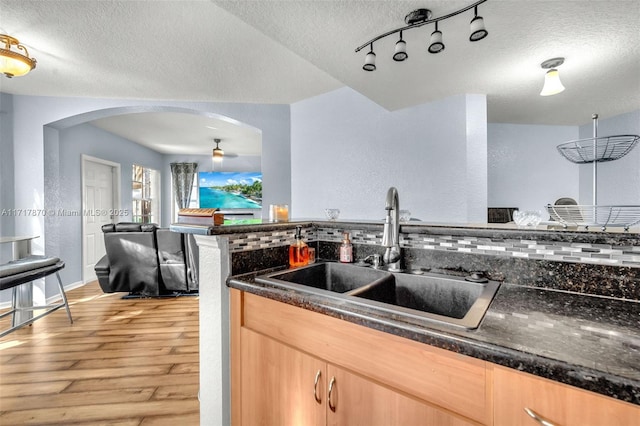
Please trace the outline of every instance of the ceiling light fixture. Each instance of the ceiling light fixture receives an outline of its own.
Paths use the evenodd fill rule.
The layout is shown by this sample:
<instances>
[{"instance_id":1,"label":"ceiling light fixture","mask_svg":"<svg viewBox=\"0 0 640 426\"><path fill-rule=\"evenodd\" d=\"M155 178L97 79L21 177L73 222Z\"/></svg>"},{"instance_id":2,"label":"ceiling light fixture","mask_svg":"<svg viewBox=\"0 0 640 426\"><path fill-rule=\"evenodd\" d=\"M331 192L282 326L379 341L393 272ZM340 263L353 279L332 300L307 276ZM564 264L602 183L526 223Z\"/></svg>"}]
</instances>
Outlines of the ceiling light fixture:
<instances>
[{"instance_id":1,"label":"ceiling light fixture","mask_svg":"<svg viewBox=\"0 0 640 426\"><path fill-rule=\"evenodd\" d=\"M223 150L219 148L219 144L221 141L221 139L214 139L215 144L216 142L216 147L214 148L212 153L213 161L217 162L221 162L223 160L224 156L224 152Z\"/></svg>"},{"instance_id":2,"label":"ceiling light fixture","mask_svg":"<svg viewBox=\"0 0 640 426\"><path fill-rule=\"evenodd\" d=\"M36 67L36 58L30 58L28 51L24 46L20 44L18 39L4 34L0 34L0 44L4 44L4 48L0 46L0 70L6 77L11 78L15 76L22 76L28 73ZM11 49L15 46L15 50Z\"/></svg>"},{"instance_id":3,"label":"ceiling light fixture","mask_svg":"<svg viewBox=\"0 0 640 426\"><path fill-rule=\"evenodd\" d=\"M540 92L540 96L549 96L554 95L560 93L565 90L565 88L560 80L559 73L557 68L564 63L564 58L560 57L554 58L545 61L540 65L544 69L549 69L545 75L544 85L542 91Z\"/></svg>"},{"instance_id":4,"label":"ceiling light fixture","mask_svg":"<svg viewBox=\"0 0 640 426\"><path fill-rule=\"evenodd\" d=\"M478 6L488 0L480 0L468 6L448 14L436 18L432 18L432 12L428 9L416 9L405 16L405 22L406 26L389 31L376 37L356 48L354 52L358 52L367 46L371 47L365 58L365 62L363 69L367 71L372 71L376 70L375 59L375 54L373 51L373 43L390 35L400 33L400 38L395 47L395 52L392 58L396 61L403 61L408 58L406 47L406 43L402 37L402 32L411 29L420 27L428 24L435 23L435 31L432 32L428 51L431 53L440 53L445 47L443 40L442 32L438 30L438 22L442 21L465 12L474 8L474 17L470 23L470 33L469 40L473 42L484 39L488 35L488 31L485 29L483 17L478 16Z\"/></svg>"}]
</instances>

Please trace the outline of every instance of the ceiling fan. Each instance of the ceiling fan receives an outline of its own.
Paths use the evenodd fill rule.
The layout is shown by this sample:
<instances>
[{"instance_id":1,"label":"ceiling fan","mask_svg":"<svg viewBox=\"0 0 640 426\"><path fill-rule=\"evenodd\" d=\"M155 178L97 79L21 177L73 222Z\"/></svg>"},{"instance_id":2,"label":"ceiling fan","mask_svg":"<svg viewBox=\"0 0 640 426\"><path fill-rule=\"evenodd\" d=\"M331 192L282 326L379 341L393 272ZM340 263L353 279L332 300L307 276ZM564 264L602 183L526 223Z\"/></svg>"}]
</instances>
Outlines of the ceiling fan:
<instances>
[{"instance_id":1,"label":"ceiling fan","mask_svg":"<svg viewBox=\"0 0 640 426\"><path fill-rule=\"evenodd\" d=\"M216 147L214 148L212 152L212 156L214 161L221 162L226 155L227 158L231 158L238 157L238 154L228 153L224 154L226 153L218 146L222 139L215 138L214 141L216 143Z\"/></svg>"}]
</instances>

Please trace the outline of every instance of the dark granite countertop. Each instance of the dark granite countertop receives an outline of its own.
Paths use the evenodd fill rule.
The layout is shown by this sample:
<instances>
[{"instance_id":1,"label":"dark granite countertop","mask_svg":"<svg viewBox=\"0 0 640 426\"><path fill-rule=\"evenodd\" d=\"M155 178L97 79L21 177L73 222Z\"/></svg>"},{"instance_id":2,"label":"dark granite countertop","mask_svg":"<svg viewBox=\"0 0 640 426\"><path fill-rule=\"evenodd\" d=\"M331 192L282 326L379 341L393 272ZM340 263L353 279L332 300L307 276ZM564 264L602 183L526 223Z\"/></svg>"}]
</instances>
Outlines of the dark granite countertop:
<instances>
[{"instance_id":1,"label":"dark granite countertop","mask_svg":"<svg viewBox=\"0 0 640 426\"><path fill-rule=\"evenodd\" d=\"M635 404L640 405L640 303L631 301L515 285L503 283L478 329L472 330L438 325L425 320L423 324L403 321L401 316L384 315L358 304L349 303L349 297L332 297L328 291L326 296L288 289L276 288L254 282L254 273L229 278L227 283L231 287L328 315L375 329L564 383Z\"/></svg>"},{"instance_id":2,"label":"dark granite countertop","mask_svg":"<svg viewBox=\"0 0 640 426\"><path fill-rule=\"evenodd\" d=\"M413 221L401 223L401 233L424 233L434 235L450 235L476 237L488 237L494 240L507 239L521 239L557 242L621 245L640 245L640 235L635 231L626 233L614 228L606 232L596 230L584 231L543 226L541 225L535 228L519 228L512 224L481 224L477 225L453 224L433 224L424 222ZM284 222L270 222L265 220L261 224L255 221L235 220L226 221L224 225L214 226L190 225L176 223L170 225L170 229L175 232L205 235L223 235L254 232L266 232L284 229L292 229L298 225L309 227L335 228L343 230L355 229L382 232L383 221L351 220L332 221L313 219L303 219Z\"/></svg>"}]
</instances>

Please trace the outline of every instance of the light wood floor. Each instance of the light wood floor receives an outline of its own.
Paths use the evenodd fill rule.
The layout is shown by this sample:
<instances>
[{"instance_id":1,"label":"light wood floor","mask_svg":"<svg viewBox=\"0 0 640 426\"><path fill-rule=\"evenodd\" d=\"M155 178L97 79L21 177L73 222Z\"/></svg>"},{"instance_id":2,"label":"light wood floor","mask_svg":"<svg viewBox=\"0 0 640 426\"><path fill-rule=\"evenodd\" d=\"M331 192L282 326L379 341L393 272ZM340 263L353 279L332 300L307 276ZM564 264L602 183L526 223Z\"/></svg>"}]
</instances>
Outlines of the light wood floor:
<instances>
[{"instance_id":1,"label":"light wood floor","mask_svg":"<svg viewBox=\"0 0 640 426\"><path fill-rule=\"evenodd\" d=\"M199 363L198 330L198 297L121 300L122 293L104 294L94 282L68 292L74 324L69 324L64 307L49 315L0 339L0 424L4 426L32 424L81 425L199 425L198 377ZM8 328L8 320L1 319L0 329Z\"/></svg>"}]
</instances>

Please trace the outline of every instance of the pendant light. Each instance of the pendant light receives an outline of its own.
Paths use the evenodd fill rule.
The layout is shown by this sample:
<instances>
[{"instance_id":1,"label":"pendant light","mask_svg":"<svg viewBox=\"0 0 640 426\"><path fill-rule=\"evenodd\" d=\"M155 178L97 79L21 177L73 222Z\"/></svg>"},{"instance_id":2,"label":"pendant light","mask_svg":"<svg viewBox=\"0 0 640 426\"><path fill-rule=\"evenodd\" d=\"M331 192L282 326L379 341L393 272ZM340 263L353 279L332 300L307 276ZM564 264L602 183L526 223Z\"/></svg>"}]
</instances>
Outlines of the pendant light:
<instances>
[{"instance_id":1,"label":"pendant light","mask_svg":"<svg viewBox=\"0 0 640 426\"><path fill-rule=\"evenodd\" d=\"M559 73L557 68L564 63L564 58L560 57L554 58L545 61L540 65L544 69L549 69L545 75L544 85L541 92L540 91L540 96L549 96L554 95L560 93L565 90L565 88L560 80Z\"/></svg>"}]
</instances>

